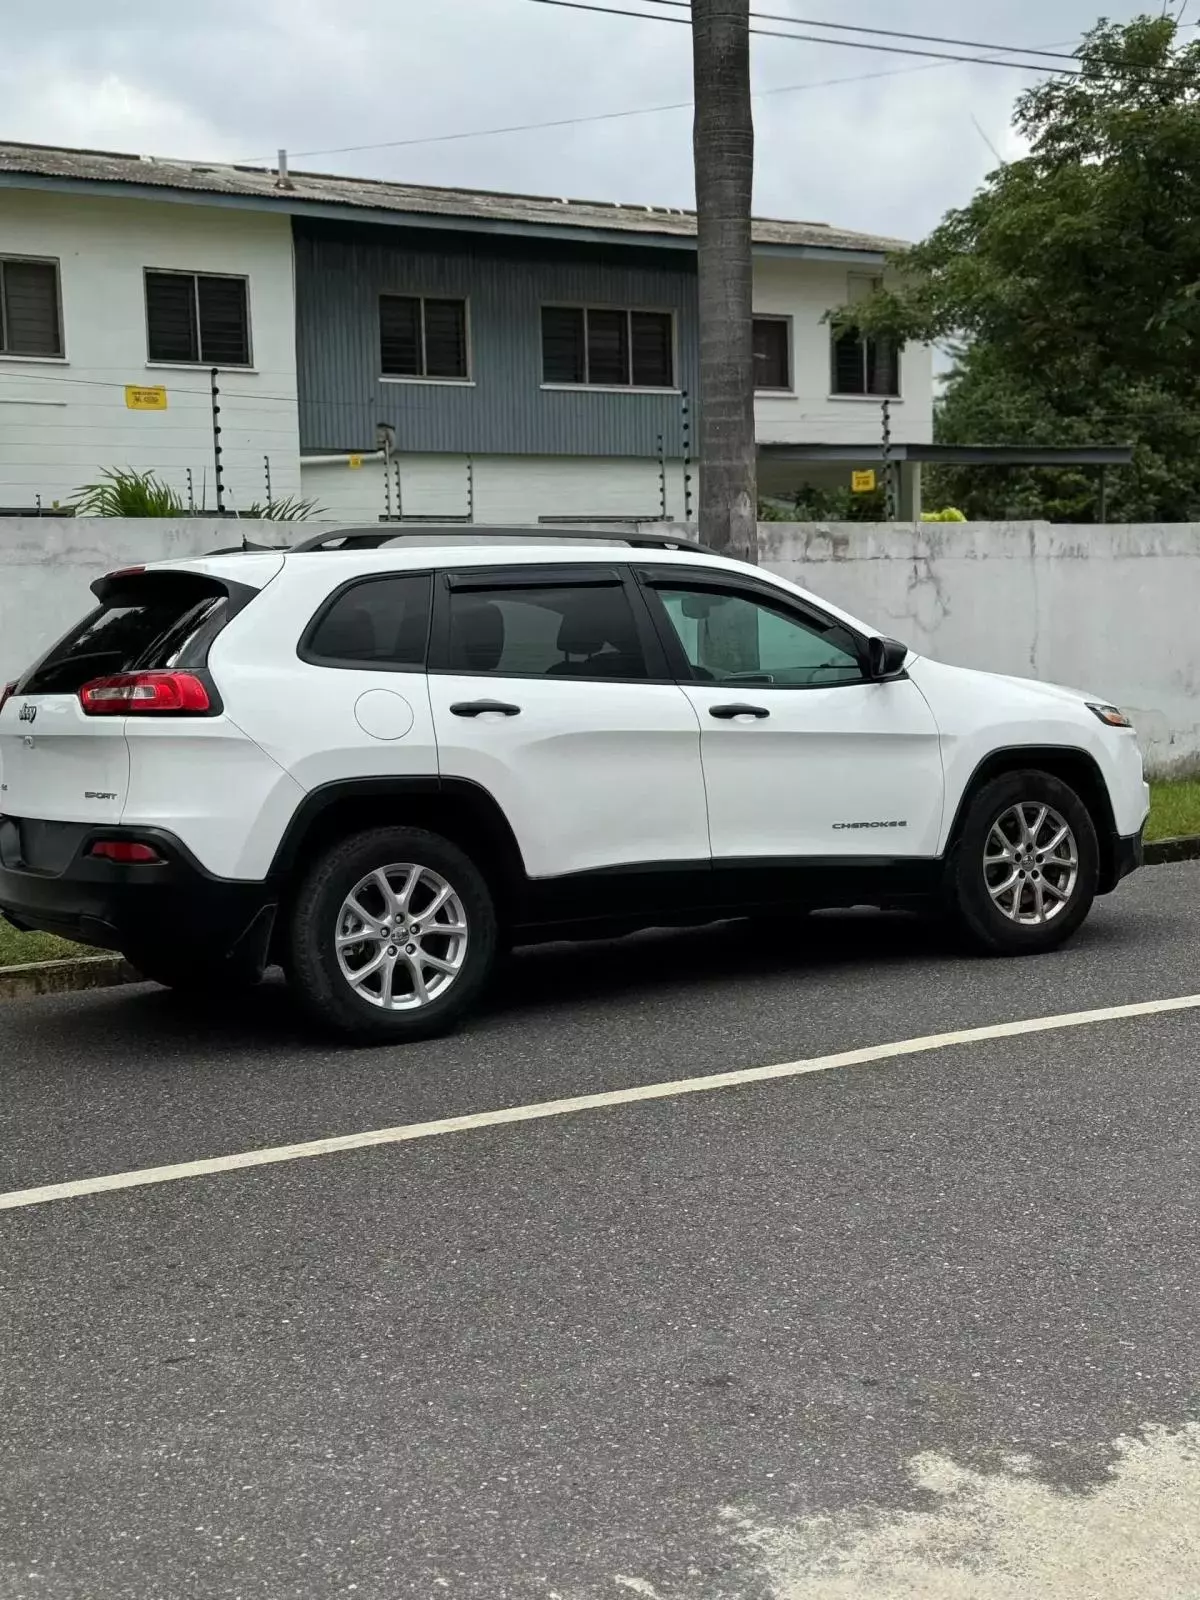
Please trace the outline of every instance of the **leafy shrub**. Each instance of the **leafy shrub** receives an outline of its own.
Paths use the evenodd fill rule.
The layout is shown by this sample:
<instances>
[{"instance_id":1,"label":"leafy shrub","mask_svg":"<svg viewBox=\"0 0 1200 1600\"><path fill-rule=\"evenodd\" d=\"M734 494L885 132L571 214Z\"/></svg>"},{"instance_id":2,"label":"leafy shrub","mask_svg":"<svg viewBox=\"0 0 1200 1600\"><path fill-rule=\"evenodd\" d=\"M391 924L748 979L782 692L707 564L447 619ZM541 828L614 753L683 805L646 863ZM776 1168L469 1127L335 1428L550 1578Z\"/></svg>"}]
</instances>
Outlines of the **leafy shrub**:
<instances>
[{"instance_id":1,"label":"leafy shrub","mask_svg":"<svg viewBox=\"0 0 1200 1600\"><path fill-rule=\"evenodd\" d=\"M767 522L880 522L886 520L886 503L882 486L868 493L857 493L846 487L829 488L808 484L800 486L791 501L779 499L761 501L759 505L759 520Z\"/></svg>"},{"instance_id":2,"label":"leafy shrub","mask_svg":"<svg viewBox=\"0 0 1200 1600\"><path fill-rule=\"evenodd\" d=\"M101 471L99 482L87 485L78 490L72 503L78 514L101 517L177 517L185 513L183 501L176 492L150 472L139 473L131 469Z\"/></svg>"},{"instance_id":3,"label":"leafy shrub","mask_svg":"<svg viewBox=\"0 0 1200 1600\"><path fill-rule=\"evenodd\" d=\"M255 502L239 512L239 517L247 519L288 521L305 520L312 516L321 514L323 508L319 507L314 500L290 496L281 499L274 499L263 502Z\"/></svg>"}]
</instances>

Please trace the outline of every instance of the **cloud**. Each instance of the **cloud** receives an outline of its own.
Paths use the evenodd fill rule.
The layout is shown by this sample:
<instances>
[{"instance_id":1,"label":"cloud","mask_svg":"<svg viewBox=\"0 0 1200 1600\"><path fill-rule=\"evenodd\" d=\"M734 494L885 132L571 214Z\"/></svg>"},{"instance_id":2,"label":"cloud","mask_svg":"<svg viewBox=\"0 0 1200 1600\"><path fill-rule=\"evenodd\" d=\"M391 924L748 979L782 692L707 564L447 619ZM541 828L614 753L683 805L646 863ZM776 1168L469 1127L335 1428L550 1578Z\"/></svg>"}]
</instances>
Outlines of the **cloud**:
<instances>
[{"instance_id":1,"label":"cloud","mask_svg":"<svg viewBox=\"0 0 1200 1600\"><path fill-rule=\"evenodd\" d=\"M110 71L94 75L72 72L58 75L46 86L30 84L31 75L5 71L0 77L0 89L11 120L19 124L22 138L39 143L114 149L145 153L179 150L203 151L213 159L232 159L237 150L218 126L194 109L148 86Z\"/></svg>"},{"instance_id":2,"label":"cloud","mask_svg":"<svg viewBox=\"0 0 1200 1600\"><path fill-rule=\"evenodd\" d=\"M690 46L686 28L531 5L521 0L295 0L196 0L165 27L157 0L60 0L51 11L30 7L7 21L0 90L5 138L120 148L195 158L273 158L276 148L310 152L689 100ZM756 208L762 213L818 219L912 238L926 231L947 207L963 203L995 160L971 120L973 116L1004 155L1017 153L1008 129L1011 100L1030 75L981 66L948 66L852 49L760 38L754 41L754 85L766 93L757 102ZM293 157L293 165L415 181L674 205L692 203L690 114L679 110L558 129L344 154ZM860 0L854 15L860 23L1002 43L1055 46L1072 39L1095 21L1094 0L978 0L966 10L955 0ZM837 14L832 0L811 0L799 10ZM1144 8L1133 1L1110 8L1123 17ZM808 89L832 77L860 80Z\"/></svg>"}]
</instances>

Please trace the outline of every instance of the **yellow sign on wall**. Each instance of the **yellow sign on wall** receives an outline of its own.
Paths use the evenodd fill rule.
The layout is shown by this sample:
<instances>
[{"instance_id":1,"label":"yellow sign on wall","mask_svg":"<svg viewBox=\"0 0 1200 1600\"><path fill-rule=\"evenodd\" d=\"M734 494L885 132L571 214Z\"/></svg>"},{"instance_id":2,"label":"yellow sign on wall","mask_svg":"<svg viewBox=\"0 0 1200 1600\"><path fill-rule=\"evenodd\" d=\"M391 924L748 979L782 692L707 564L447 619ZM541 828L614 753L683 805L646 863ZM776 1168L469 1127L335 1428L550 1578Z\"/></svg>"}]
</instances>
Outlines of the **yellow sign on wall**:
<instances>
[{"instance_id":1,"label":"yellow sign on wall","mask_svg":"<svg viewBox=\"0 0 1200 1600\"><path fill-rule=\"evenodd\" d=\"M851 478L852 491L856 493L866 493L873 492L878 484L875 470L852 471Z\"/></svg>"},{"instance_id":2,"label":"yellow sign on wall","mask_svg":"<svg viewBox=\"0 0 1200 1600\"><path fill-rule=\"evenodd\" d=\"M362 467L363 463L363 458L361 454L351 454L348 458L348 467L351 469L358 469Z\"/></svg>"},{"instance_id":3,"label":"yellow sign on wall","mask_svg":"<svg viewBox=\"0 0 1200 1600\"><path fill-rule=\"evenodd\" d=\"M131 410L165 410L168 406L167 392L165 387L160 386L146 387L129 385L125 387L125 399L127 408Z\"/></svg>"}]
</instances>

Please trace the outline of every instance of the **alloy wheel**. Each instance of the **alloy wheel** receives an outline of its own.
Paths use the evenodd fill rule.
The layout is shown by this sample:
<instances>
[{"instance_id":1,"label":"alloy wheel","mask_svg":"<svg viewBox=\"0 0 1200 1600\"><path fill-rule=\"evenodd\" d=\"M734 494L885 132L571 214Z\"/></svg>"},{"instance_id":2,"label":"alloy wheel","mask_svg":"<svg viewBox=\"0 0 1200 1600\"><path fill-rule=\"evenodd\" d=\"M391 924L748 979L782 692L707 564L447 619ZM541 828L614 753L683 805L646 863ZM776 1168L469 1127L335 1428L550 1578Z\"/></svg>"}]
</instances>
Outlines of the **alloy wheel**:
<instances>
[{"instance_id":1,"label":"alloy wheel","mask_svg":"<svg viewBox=\"0 0 1200 1600\"><path fill-rule=\"evenodd\" d=\"M335 945L339 967L351 988L363 1000L386 1011L416 1011L443 997L458 978L466 959L469 931L464 905L452 885L435 870L416 863L398 863L379 868L364 876L346 897L336 918Z\"/></svg>"},{"instance_id":2,"label":"alloy wheel","mask_svg":"<svg viewBox=\"0 0 1200 1600\"><path fill-rule=\"evenodd\" d=\"M988 894L999 912L1014 923L1030 926L1047 924L1060 916L1072 899L1079 876L1079 848L1071 825L1055 810L1042 802L1019 802L1003 811L990 828L984 851L983 868Z\"/></svg>"}]
</instances>

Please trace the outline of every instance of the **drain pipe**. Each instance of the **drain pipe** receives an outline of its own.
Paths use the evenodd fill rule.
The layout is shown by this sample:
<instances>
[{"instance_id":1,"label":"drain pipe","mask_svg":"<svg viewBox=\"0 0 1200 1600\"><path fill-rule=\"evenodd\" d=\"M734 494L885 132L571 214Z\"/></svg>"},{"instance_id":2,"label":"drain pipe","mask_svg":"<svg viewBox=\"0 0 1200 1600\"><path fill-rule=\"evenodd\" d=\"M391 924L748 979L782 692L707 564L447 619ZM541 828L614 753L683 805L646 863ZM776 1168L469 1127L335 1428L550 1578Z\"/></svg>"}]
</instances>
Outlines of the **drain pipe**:
<instances>
[{"instance_id":1,"label":"drain pipe","mask_svg":"<svg viewBox=\"0 0 1200 1600\"><path fill-rule=\"evenodd\" d=\"M387 452L381 448L373 451L347 452L332 454L300 456L301 466L333 464L346 464L352 459L364 461L385 459Z\"/></svg>"}]
</instances>

